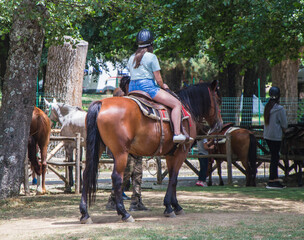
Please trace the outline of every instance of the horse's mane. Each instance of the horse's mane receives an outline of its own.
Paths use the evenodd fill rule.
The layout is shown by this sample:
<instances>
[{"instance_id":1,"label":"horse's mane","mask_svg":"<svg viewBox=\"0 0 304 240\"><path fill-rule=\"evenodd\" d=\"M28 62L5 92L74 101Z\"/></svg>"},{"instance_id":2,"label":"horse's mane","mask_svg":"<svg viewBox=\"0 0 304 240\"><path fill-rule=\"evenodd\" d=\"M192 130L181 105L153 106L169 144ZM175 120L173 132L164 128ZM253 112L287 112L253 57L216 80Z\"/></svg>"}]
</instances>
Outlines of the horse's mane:
<instances>
[{"instance_id":1,"label":"horse's mane","mask_svg":"<svg viewBox=\"0 0 304 240\"><path fill-rule=\"evenodd\" d=\"M176 92L176 93L183 103L191 113L195 121L199 121L199 120L203 115L207 115L210 109L211 103L209 94L210 94L209 88L210 84L208 83L197 83L199 84L191 85Z\"/></svg>"}]
</instances>

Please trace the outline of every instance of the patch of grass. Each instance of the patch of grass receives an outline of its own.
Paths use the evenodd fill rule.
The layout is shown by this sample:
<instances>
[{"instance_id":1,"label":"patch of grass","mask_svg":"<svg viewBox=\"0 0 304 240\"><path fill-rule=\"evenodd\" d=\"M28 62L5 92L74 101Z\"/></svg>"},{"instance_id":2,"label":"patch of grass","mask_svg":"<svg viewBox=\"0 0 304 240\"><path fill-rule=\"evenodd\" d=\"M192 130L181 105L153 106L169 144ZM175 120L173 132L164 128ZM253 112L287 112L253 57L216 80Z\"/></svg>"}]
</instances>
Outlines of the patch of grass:
<instances>
[{"instance_id":1,"label":"patch of grass","mask_svg":"<svg viewBox=\"0 0 304 240\"><path fill-rule=\"evenodd\" d=\"M296 208L292 208L290 200L295 202L299 207L303 206L303 188L287 188L280 191L268 190L264 188L256 188L229 186L215 186L207 188L187 187L179 187L176 194L184 196L179 200L187 215L171 219L165 218L161 215L164 209L162 203L165 191L143 190L143 201L151 211L132 213L136 221L135 223L119 223L114 219L120 219L115 212L105 211L105 205L109 195L109 191L98 191L95 204L88 210L94 220L94 225L81 225L77 222L80 216L79 207L80 195L55 195L23 197L0 201L0 225L26 219L30 221L42 219L52 219L54 228L53 232L47 231L43 234L33 231L30 239L56 240L71 239L147 239L189 239L193 240L210 239L301 239L304 233L303 218L302 212L297 213ZM126 201L125 205L127 210L131 201ZM259 202L259 198L272 200L263 201ZM285 208L281 208L281 204L285 204ZM60 225L66 224L65 229ZM275 206L275 209L270 209Z\"/></svg>"},{"instance_id":2,"label":"patch of grass","mask_svg":"<svg viewBox=\"0 0 304 240\"><path fill-rule=\"evenodd\" d=\"M94 101L101 100L108 97L112 97L112 95L100 94L83 94L82 96L82 100L83 110L87 111L90 104Z\"/></svg>"},{"instance_id":3,"label":"patch of grass","mask_svg":"<svg viewBox=\"0 0 304 240\"><path fill-rule=\"evenodd\" d=\"M206 192L218 194L240 194L245 195L249 197L258 198L281 199L283 200L304 201L304 193L303 188L289 188L278 190L272 190L260 187L249 187L229 186L215 186L213 187L203 188L203 191ZM200 188L193 186L195 187L180 187L176 190L178 191L202 192L202 188Z\"/></svg>"}]
</instances>

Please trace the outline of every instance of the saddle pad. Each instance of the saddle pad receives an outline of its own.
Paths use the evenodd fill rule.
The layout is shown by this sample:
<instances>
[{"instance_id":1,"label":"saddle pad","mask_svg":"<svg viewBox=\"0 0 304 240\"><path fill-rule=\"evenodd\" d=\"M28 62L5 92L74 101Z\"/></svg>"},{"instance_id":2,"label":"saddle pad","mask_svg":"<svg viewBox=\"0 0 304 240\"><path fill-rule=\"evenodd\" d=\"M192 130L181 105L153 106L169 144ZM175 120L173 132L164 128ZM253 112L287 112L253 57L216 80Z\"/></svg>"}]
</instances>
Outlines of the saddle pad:
<instances>
[{"instance_id":1,"label":"saddle pad","mask_svg":"<svg viewBox=\"0 0 304 240\"><path fill-rule=\"evenodd\" d=\"M160 104L156 103L157 108L154 107L152 103L147 102L146 98L145 100L141 98L133 96L125 96L125 98L127 98L131 99L136 102L144 115L152 119L157 120L161 120L161 118L160 114L162 114L162 118L164 122L165 121L170 122L170 115L171 115L168 108L163 105L162 104L160 108ZM182 120L188 119L189 117L189 113L187 113L183 108L182 115Z\"/></svg>"},{"instance_id":2,"label":"saddle pad","mask_svg":"<svg viewBox=\"0 0 304 240\"><path fill-rule=\"evenodd\" d=\"M224 134L226 137L227 133L230 133L241 128L236 127L229 127L225 133ZM226 138L221 139L219 142L218 140L218 144L222 144L226 143Z\"/></svg>"}]
</instances>

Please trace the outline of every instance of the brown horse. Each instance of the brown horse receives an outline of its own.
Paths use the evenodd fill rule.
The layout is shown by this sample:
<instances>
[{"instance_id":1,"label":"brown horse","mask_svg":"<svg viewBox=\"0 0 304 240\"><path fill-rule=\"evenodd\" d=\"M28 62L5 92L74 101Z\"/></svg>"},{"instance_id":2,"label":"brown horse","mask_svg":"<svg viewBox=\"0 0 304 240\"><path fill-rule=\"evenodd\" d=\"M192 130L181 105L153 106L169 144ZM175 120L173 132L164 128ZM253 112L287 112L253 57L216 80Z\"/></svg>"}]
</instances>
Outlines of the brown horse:
<instances>
[{"instance_id":1,"label":"brown horse","mask_svg":"<svg viewBox=\"0 0 304 240\"><path fill-rule=\"evenodd\" d=\"M89 197L89 206L95 199L97 184L98 165L100 156L107 146L113 154L114 160L114 166L112 174L112 180L115 194L117 214L122 215L122 220L133 222L133 218L125 209L122 198L122 185L123 175L127 162L128 153L140 156L165 155L169 176L169 181L167 191L164 199L165 211L165 216L172 217L183 213L183 209L178 203L176 195L176 187L179 170L183 163L193 142L187 142L183 144L174 144L172 140L173 135L169 122L163 122L163 128L158 120L157 121L143 115L139 107L135 101L129 98L123 97L119 98L113 97L94 102L89 107L86 121L87 131L87 139L86 166L83 175L83 182L82 195L80 205L81 219L81 223L91 223L92 221L88 213L87 206L87 201ZM218 82L214 81L211 85L205 83L197 84L181 90L177 94L190 113L189 122L183 120L183 125L191 137L195 139L196 135L196 123L204 117L214 131L221 129L222 125L222 120L220 115L216 91ZM162 150L158 147L162 144Z\"/></svg>"},{"instance_id":2,"label":"brown horse","mask_svg":"<svg viewBox=\"0 0 304 240\"><path fill-rule=\"evenodd\" d=\"M224 135L229 131L231 135L231 144L232 154L237 157L237 160L240 161L245 169L245 171L234 161L232 161L235 166L246 174L246 186L256 186L256 173L257 169L256 165L257 149L257 142L255 137L253 133L247 129L241 128L233 128L228 126L223 128L221 132L215 134L220 135ZM215 140L214 145L215 143L214 149L210 152L217 154L226 154L226 144L220 140L219 141ZM224 159L216 159L216 165L218 170L219 180L219 185L224 185L221 172L221 163L228 160ZM209 180L208 185L212 185L212 159L211 161L211 168L209 164L208 170Z\"/></svg>"},{"instance_id":3,"label":"brown horse","mask_svg":"<svg viewBox=\"0 0 304 240\"><path fill-rule=\"evenodd\" d=\"M34 106L34 110L32 115L32 119L30 127L30 134L28 142L28 154L30 162L36 174L42 175L42 187L41 194L46 194L45 181L46 168L47 164L46 162L48 143L49 143L50 135L51 130L50 121L46 114L40 109ZM41 157L41 164L37 156L38 149L40 149Z\"/></svg>"}]
</instances>

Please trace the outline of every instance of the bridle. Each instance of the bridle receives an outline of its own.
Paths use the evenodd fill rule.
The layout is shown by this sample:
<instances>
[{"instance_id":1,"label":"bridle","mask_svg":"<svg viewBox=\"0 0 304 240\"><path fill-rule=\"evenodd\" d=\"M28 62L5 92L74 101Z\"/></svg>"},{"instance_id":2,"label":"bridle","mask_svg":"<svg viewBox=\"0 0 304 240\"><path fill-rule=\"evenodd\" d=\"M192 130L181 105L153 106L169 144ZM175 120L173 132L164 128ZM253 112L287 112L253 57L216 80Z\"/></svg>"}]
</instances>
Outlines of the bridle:
<instances>
[{"instance_id":1,"label":"bridle","mask_svg":"<svg viewBox=\"0 0 304 240\"><path fill-rule=\"evenodd\" d=\"M50 118L52 110L52 104L49 104L49 108L48 115L49 118L53 124L54 129L55 128L57 123L55 120L53 120Z\"/></svg>"},{"instance_id":2,"label":"bridle","mask_svg":"<svg viewBox=\"0 0 304 240\"><path fill-rule=\"evenodd\" d=\"M210 108L213 109L214 113L213 111L213 116L210 116L216 120L215 126L212 128L216 127L216 126L219 121L218 114L220 114L220 109L218 107L217 100L217 96L218 96L215 90L214 92L212 91L211 93L209 86L208 88L209 94L213 99L213 106Z\"/></svg>"}]
</instances>

